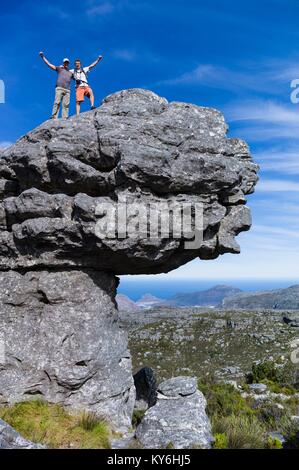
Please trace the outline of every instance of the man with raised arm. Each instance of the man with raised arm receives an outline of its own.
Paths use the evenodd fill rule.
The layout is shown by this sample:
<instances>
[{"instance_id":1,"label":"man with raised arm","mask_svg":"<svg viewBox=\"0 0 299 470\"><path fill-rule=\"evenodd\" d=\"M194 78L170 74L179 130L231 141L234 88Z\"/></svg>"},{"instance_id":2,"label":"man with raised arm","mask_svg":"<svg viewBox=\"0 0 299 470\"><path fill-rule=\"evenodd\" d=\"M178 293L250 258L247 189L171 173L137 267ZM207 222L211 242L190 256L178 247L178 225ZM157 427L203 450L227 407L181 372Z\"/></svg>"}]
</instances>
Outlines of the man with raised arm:
<instances>
[{"instance_id":1,"label":"man with raised arm","mask_svg":"<svg viewBox=\"0 0 299 470\"><path fill-rule=\"evenodd\" d=\"M67 119L69 115L70 97L70 89L71 81L73 77L73 73L69 69L69 64L70 62L68 58L63 59L63 65L59 66L56 66L50 63L46 58L43 52L40 52L40 56L48 67L54 71L56 71L58 75L56 85L56 90L55 97L52 114L52 119L57 119L60 107L62 107L62 119Z\"/></svg>"},{"instance_id":2,"label":"man with raised arm","mask_svg":"<svg viewBox=\"0 0 299 470\"><path fill-rule=\"evenodd\" d=\"M95 67L103 58L101 54L94 63L87 67L82 67L80 59L75 60L75 69L69 70L74 74L74 78L76 83L76 112L79 116L81 108L81 104L84 100L85 95L90 99L91 105L91 110L95 109L94 102L95 102L94 97L93 91L88 84L88 80L87 76L91 69Z\"/></svg>"}]
</instances>

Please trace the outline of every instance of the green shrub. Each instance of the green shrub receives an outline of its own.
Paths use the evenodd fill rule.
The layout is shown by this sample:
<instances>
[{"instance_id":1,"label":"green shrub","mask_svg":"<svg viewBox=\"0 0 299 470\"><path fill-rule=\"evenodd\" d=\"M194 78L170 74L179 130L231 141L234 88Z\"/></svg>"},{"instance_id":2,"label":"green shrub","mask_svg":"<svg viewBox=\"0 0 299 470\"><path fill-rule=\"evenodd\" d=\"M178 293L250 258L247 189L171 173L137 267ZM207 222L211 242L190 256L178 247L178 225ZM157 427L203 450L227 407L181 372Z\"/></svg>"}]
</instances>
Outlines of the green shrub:
<instances>
[{"instance_id":1,"label":"green shrub","mask_svg":"<svg viewBox=\"0 0 299 470\"><path fill-rule=\"evenodd\" d=\"M204 394L207 400L207 413L211 419L213 432L215 439L214 448L268 448L267 435L270 431L280 432L284 435L290 447L299 446L298 435L295 430L291 416L297 414L299 403L299 399L293 395L294 391L291 385L286 386L286 373L273 363L269 362L252 366L254 381L266 383L271 392L289 394L289 399L282 401L283 407L278 406L280 401L278 398L257 404L251 397L242 397L240 392L230 384L210 382L199 382L198 387ZM249 391L248 385L244 384L243 391Z\"/></svg>"},{"instance_id":2,"label":"green shrub","mask_svg":"<svg viewBox=\"0 0 299 470\"><path fill-rule=\"evenodd\" d=\"M280 440L276 438L269 437L267 442L267 446L265 446L269 449L282 449L283 447L283 446Z\"/></svg>"},{"instance_id":3,"label":"green shrub","mask_svg":"<svg viewBox=\"0 0 299 470\"><path fill-rule=\"evenodd\" d=\"M232 414L238 414L253 415L254 411L250 405L250 402L241 396L240 392L231 385L222 383L206 384L199 382L198 387L202 392L205 396L207 400L207 414L211 417L216 414L223 416L228 416Z\"/></svg>"},{"instance_id":4,"label":"green shrub","mask_svg":"<svg viewBox=\"0 0 299 470\"><path fill-rule=\"evenodd\" d=\"M251 383L265 383L269 385L270 391L273 391L275 393L283 393L289 395L293 395L298 387L298 370L294 365L289 363L279 366L272 361L265 361L265 362L253 365L251 374L249 374L248 381Z\"/></svg>"},{"instance_id":5,"label":"green shrub","mask_svg":"<svg viewBox=\"0 0 299 470\"><path fill-rule=\"evenodd\" d=\"M166 449L170 449L168 450L174 449L174 444L171 442L169 442L166 447Z\"/></svg>"},{"instance_id":6,"label":"green shrub","mask_svg":"<svg viewBox=\"0 0 299 470\"><path fill-rule=\"evenodd\" d=\"M224 416L216 416L213 417L212 423L215 435L222 434L226 436L227 442L227 447L230 449L259 449L265 447L265 429L255 416L238 415Z\"/></svg>"},{"instance_id":7,"label":"green shrub","mask_svg":"<svg viewBox=\"0 0 299 470\"><path fill-rule=\"evenodd\" d=\"M21 402L9 407L3 406L0 407L0 418L7 422L23 436L30 441L43 444L51 448L110 448L110 431L107 424L98 418L85 415L84 420L81 415L69 415L62 406L49 404L40 400L33 400L31 401Z\"/></svg>"},{"instance_id":8,"label":"green shrub","mask_svg":"<svg viewBox=\"0 0 299 470\"><path fill-rule=\"evenodd\" d=\"M267 402L262 404L261 405L257 410L257 415L260 420L266 424L269 429L269 430L274 429L276 429L279 424L280 420L285 416L285 409L280 409L275 403L271 403Z\"/></svg>"},{"instance_id":9,"label":"green shrub","mask_svg":"<svg viewBox=\"0 0 299 470\"><path fill-rule=\"evenodd\" d=\"M78 425L83 429L86 431L92 431L99 423L101 421L95 412L90 412L84 411L79 415L78 420Z\"/></svg>"},{"instance_id":10,"label":"green shrub","mask_svg":"<svg viewBox=\"0 0 299 470\"><path fill-rule=\"evenodd\" d=\"M298 429L297 429L291 433L287 438L287 442L285 443L285 447L289 449L299 449L299 440Z\"/></svg>"},{"instance_id":11,"label":"green shrub","mask_svg":"<svg viewBox=\"0 0 299 470\"><path fill-rule=\"evenodd\" d=\"M253 384L254 383L260 383L264 381L265 380L269 380L273 382L278 382L278 372L274 362L270 361L266 361L258 364L254 364L252 367L252 372L251 376Z\"/></svg>"},{"instance_id":12,"label":"green shrub","mask_svg":"<svg viewBox=\"0 0 299 470\"><path fill-rule=\"evenodd\" d=\"M135 429L140 423L145 414L145 410L134 410L132 418L132 424Z\"/></svg>"},{"instance_id":13,"label":"green shrub","mask_svg":"<svg viewBox=\"0 0 299 470\"><path fill-rule=\"evenodd\" d=\"M275 382L268 379L264 379L263 381L262 379L262 383L266 384L270 392L278 394L282 394L290 396L295 394L297 392L296 391L293 387L289 386L285 386L280 384L280 383Z\"/></svg>"},{"instance_id":14,"label":"green shrub","mask_svg":"<svg viewBox=\"0 0 299 470\"><path fill-rule=\"evenodd\" d=\"M218 449L227 449L228 447L228 439L225 433L216 433L214 436L214 443L213 448Z\"/></svg>"}]
</instances>

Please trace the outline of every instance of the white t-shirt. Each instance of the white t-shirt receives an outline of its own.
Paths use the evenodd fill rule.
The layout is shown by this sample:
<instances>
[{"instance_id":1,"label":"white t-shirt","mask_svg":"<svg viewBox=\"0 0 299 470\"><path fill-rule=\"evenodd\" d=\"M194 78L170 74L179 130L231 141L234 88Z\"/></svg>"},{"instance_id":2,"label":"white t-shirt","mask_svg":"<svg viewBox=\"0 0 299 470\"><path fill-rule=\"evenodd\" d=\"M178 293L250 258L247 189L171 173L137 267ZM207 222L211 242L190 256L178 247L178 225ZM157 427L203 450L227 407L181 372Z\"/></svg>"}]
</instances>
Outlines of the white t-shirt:
<instances>
[{"instance_id":1,"label":"white t-shirt","mask_svg":"<svg viewBox=\"0 0 299 470\"><path fill-rule=\"evenodd\" d=\"M89 67L85 67L81 70L73 69L69 70L74 74L74 78L76 82L76 87L84 87L88 86L88 81L87 77L89 72L90 72L90 68ZM82 71L83 69L84 73Z\"/></svg>"}]
</instances>

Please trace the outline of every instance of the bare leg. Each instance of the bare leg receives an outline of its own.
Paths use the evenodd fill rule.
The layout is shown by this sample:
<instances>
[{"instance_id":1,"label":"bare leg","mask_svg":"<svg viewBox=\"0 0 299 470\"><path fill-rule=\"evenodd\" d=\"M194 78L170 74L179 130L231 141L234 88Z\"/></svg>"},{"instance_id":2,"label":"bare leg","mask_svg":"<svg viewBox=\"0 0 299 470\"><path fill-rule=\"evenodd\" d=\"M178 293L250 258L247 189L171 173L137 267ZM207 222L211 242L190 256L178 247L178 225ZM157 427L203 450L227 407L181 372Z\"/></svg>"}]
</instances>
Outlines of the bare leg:
<instances>
[{"instance_id":1,"label":"bare leg","mask_svg":"<svg viewBox=\"0 0 299 470\"><path fill-rule=\"evenodd\" d=\"M76 114L79 115L80 114L81 104L80 102L76 102Z\"/></svg>"},{"instance_id":2,"label":"bare leg","mask_svg":"<svg viewBox=\"0 0 299 470\"><path fill-rule=\"evenodd\" d=\"M91 106L94 107L95 98L94 97L93 91L91 90L90 94L90 98Z\"/></svg>"}]
</instances>

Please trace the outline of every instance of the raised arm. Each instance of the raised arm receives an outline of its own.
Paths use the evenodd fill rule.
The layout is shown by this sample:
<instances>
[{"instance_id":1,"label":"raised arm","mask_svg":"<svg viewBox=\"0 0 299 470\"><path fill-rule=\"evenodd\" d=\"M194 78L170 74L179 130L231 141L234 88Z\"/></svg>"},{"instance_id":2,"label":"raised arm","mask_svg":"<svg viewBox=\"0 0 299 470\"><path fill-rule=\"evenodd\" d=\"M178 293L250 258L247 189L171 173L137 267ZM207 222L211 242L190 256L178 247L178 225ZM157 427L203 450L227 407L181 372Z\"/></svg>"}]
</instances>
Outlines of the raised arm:
<instances>
[{"instance_id":1,"label":"raised arm","mask_svg":"<svg viewBox=\"0 0 299 470\"><path fill-rule=\"evenodd\" d=\"M104 56L100 55L95 62L93 62L90 66L89 64L89 69L91 69L95 67L103 58L103 57Z\"/></svg>"},{"instance_id":2,"label":"raised arm","mask_svg":"<svg viewBox=\"0 0 299 470\"><path fill-rule=\"evenodd\" d=\"M55 71L56 71L57 67L49 62L46 58L43 52L40 52L39 54L40 56L48 67Z\"/></svg>"}]
</instances>

